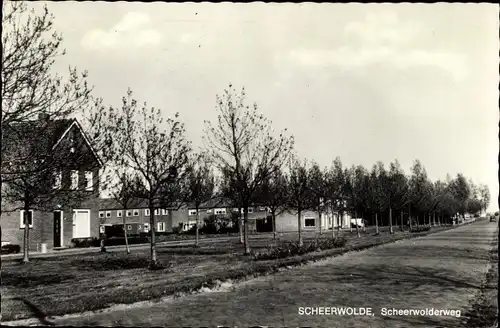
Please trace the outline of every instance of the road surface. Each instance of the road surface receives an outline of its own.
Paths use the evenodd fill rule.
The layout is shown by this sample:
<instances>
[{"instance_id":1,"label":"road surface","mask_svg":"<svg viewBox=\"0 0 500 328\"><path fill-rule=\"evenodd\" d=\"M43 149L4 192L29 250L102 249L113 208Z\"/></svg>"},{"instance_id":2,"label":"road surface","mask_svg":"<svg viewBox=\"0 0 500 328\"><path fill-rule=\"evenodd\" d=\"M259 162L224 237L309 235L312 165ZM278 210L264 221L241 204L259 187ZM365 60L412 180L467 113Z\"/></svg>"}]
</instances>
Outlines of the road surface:
<instances>
[{"instance_id":1,"label":"road surface","mask_svg":"<svg viewBox=\"0 0 500 328\"><path fill-rule=\"evenodd\" d=\"M497 224L482 220L473 224L411 240L406 240L325 260L235 285L225 291L202 293L160 303L124 307L120 310L55 319L55 325L146 326L214 326L221 325L247 327L254 325L266 326L361 327L462 327L467 319L463 316L476 295L489 267L488 255L497 230ZM319 311L333 311L332 307L352 308L358 312L372 311L372 315L299 315L300 307L306 314L313 306ZM450 310L461 311L440 316L430 315L383 315L383 308L407 310Z\"/></svg>"}]
</instances>

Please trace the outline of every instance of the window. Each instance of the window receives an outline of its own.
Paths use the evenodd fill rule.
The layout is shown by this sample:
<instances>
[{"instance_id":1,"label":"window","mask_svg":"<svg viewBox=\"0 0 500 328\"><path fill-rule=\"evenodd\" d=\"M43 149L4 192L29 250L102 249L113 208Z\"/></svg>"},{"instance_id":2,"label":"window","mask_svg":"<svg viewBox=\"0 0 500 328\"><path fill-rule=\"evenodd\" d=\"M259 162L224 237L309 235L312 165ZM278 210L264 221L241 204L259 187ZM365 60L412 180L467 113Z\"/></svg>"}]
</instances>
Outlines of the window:
<instances>
[{"instance_id":1,"label":"window","mask_svg":"<svg viewBox=\"0 0 500 328\"><path fill-rule=\"evenodd\" d=\"M99 211L99 218L104 218L105 216L105 212L103 211Z\"/></svg>"},{"instance_id":2,"label":"window","mask_svg":"<svg viewBox=\"0 0 500 328\"><path fill-rule=\"evenodd\" d=\"M123 213L123 211L121 210L117 210L117 217L122 217Z\"/></svg>"},{"instance_id":3,"label":"window","mask_svg":"<svg viewBox=\"0 0 500 328\"><path fill-rule=\"evenodd\" d=\"M75 170L72 170L71 173L71 189L74 190L78 189L78 176L79 172Z\"/></svg>"},{"instance_id":4,"label":"window","mask_svg":"<svg viewBox=\"0 0 500 328\"><path fill-rule=\"evenodd\" d=\"M110 218L111 216L111 211L106 211L106 218Z\"/></svg>"},{"instance_id":5,"label":"window","mask_svg":"<svg viewBox=\"0 0 500 328\"><path fill-rule=\"evenodd\" d=\"M168 215L168 210L166 209L162 209L162 215Z\"/></svg>"},{"instance_id":6,"label":"window","mask_svg":"<svg viewBox=\"0 0 500 328\"><path fill-rule=\"evenodd\" d=\"M307 227L315 227L316 225L316 219L314 218L305 218L304 221L304 226Z\"/></svg>"},{"instance_id":7,"label":"window","mask_svg":"<svg viewBox=\"0 0 500 328\"><path fill-rule=\"evenodd\" d=\"M89 171L86 171L85 174L85 179L86 185L85 190L88 191L92 191L93 189L93 172Z\"/></svg>"},{"instance_id":8,"label":"window","mask_svg":"<svg viewBox=\"0 0 500 328\"><path fill-rule=\"evenodd\" d=\"M126 212L126 217L131 217L132 215L132 211L128 210Z\"/></svg>"},{"instance_id":9,"label":"window","mask_svg":"<svg viewBox=\"0 0 500 328\"><path fill-rule=\"evenodd\" d=\"M248 208L248 213L253 213L253 208L248 207L250 208Z\"/></svg>"},{"instance_id":10,"label":"window","mask_svg":"<svg viewBox=\"0 0 500 328\"><path fill-rule=\"evenodd\" d=\"M158 222L157 225L157 231L160 232L165 232L165 223L163 222Z\"/></svg>"},{"instance_id":11,"label":"window","mask_svg":"<svg viewBox=\"0 0 500 328\"><path fill-rule=\"evenodd\" d=\"M20 213L20 228L23 229L25 228L26 221L28 222L29 228L33 228L33 210L29 210L28 214L26 216L24 210L21 210Z\"/></svg>"},{"instance_id":12,"label":"window","mask_svg":"<svg viewBox=\"0 0 500 328\"><path fill-rule=\"evenodd\" d=\"M188 214L189 216L193 216L197 214L197 213L196 209L190 209L192 210L188 210Z\"/></svg>"},{"instance_id":13,"label":"window","mask_svg":"<svg viewBox=\"0 0 500 328\"><path fill-rule=\"evenodd\" d=\"M261 206L260 208L259 206L259 211L266 211L266 207Z\"/></svg>"},{"instance_id":14,"label":"window","mask_svg":"<svg viewBox=\"0 0 500 328\"><path fill-rule=\"evenodd\" d=\"M232 210L233 212L237 212L240 210L237 208L233 208Z\"/></svg>"},{"instance_id":15,"label":"window","mask_svg":"<svg viewBox=\"0 0 500 328\"><path fill-rule=\"evenodd\" d=\"M215 214L218 215L222 215L226 214L226 209L224 208L218 208L220 209L215 209Z\"/></svg>"},{"instance_id":16,"label":"window","mask_svg":"<svg viewBox=\"0 0 500 328\"><path fill-rule=\"evenodd\" d=\"M132 230L132 225L127 225L127 230L130 230L128 231Z\"/></svg>"},{"instance_id":17,"label":"window","mask_svg":"<svg viewBox=\"0 0 500 328\"><path fill-rule=\"evenodd\" d=\"M211 214L213 212L212 209L208 209L206 212L207 214Z\"/></svg>"},{"instance_id":18,"label":"window","mask_svg":"<svg viewBox=\"0 0 500 328\"><path fill-rule=\"evenodd\" d=\"M105 233L105 226L104 225L100 225L100 233L103 234Z\"/></svg>"},{"instance_id":19,"label":"window","mask_svg":"<svg viewBox=\"0 0 500 328\"><path fill-rule=\"evenodd\" d=\"M144 232L149 232L149 223L144 223Z\"/></svg>"},{"instance_id":20,"label":"window","mask_svg":"<svg viewBox=\"0 0 500 328\"><path fill-rule=\"evenodd\" d=\"M54 173L54 189L60 189L62 186L62 173L59 171L58 171Z\"/></svg>"},{"instance_id":21,"label":"window","mask_svg":"<svg viewBox=\"0 0 500 328\"><path fill-rule=\"evenodd\" d=\"M139 216L139 210L137 209L135 210L133 210L133 216Z\"/></svg>"},{"instance_id":22,"label":"window","mask_svg":"<svg viewBox=\"0 0 500 328\"><path fill-rule=\"evenodd\" d=\"M154 211L154 215L158 216L159 214L160 216L160 210L159 209L155 209Z\"/></svg>"},{"instance_id":23,"label":"window","mask_svg":"<svg viewBox=\"0 0 500 328\"><path fill-rule=\"evenodd\" d=\"M146 216L150 216L150 210L149 209L145 209L144 211L144 215Z\"/></svg>"}]
</instances>

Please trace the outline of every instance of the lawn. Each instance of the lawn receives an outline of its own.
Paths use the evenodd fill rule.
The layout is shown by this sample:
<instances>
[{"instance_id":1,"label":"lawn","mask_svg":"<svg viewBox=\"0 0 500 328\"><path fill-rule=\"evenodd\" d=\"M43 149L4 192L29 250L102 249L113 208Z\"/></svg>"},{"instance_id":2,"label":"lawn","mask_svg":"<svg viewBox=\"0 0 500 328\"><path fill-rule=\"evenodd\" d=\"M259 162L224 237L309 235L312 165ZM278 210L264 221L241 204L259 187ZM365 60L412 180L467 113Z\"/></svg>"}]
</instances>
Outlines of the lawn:
<instances>
[{"instance_id":1,"label":"lawn","mask_svg":"<svg viewBox=\"0 0 500 328\"><path fill-rule=\"evenodd\" d=\"M29 264L22 264L17 261L3 261L2 270L2 320L6 321L34 317L43 317L101 309L114 304L131 303L139 301L160 299L162 296L197 290L205 286L211 287L217 280L240 279L253 274L275 272L280 267L340 253L345 250L337 249L307 254L280 260L253 261L250 256L243 256L243 246L237 240L211 243L196 249L188 246L176 247L158 247L158 259L164 264L164 269L156 271L147 270L149 255L149 249L134 250L129 256L121 252L88 254L39 258L33 258ZM413 234L397 232L391 236L386 231L375 237L369 229L358 239L354 228L352 234L348 231L341 234L348 239L346 249L368 246L410 236L421 235L426 233ZM257 252L274 243L297 239L295 234L285 234L276 242L268 235L256 236L251 240L252 249ZM305 233L305 241L310 240L315 237L313 233ZM330 238L331 233L325 233L322 238ZM432 231L438 231L448 228L436 228Z\"/></svg>"}]
</instances>

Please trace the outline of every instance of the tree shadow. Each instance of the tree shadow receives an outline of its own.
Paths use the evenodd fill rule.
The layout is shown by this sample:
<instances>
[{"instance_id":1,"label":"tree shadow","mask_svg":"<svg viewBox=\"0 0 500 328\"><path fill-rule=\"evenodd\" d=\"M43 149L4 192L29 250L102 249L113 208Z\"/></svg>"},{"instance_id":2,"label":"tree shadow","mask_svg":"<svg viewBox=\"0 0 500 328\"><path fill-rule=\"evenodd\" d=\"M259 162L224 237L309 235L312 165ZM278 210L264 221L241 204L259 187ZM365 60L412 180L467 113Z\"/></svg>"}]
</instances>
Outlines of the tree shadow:
<instances>
[{"instance_id":1,"label":"tree shadow","mask_svg":"<svg viewBox=\"0 0 500 328\"><path fill-rule=\"evenodd\" d=\"M14 297L13 300L15 300L23 302L28 308L34 316L34 317L38 319L42 325L49 326L54 326L55 324L47 319L47 314L33 303L24 298L18 297Z\"/></svg>"}]
</instances>

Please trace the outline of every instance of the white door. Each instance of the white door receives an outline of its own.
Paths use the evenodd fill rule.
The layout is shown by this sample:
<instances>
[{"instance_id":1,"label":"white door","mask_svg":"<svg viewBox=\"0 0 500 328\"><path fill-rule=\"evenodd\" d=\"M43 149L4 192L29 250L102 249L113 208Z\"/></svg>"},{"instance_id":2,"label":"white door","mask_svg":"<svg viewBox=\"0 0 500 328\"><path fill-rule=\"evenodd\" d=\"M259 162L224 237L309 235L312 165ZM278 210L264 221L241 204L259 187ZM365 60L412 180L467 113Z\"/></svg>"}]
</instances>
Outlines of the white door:
<instances>
[{"instance_id":1,"label":"white door","mask_svg":"<svg viewBox=\"0 0 500 328\"><path fill-rule=\"evenodd\" d=\"M73 238L86 238L91 236L90 229L90 210L74 210L73 215Z\"/></svg>"}]
</instances>

